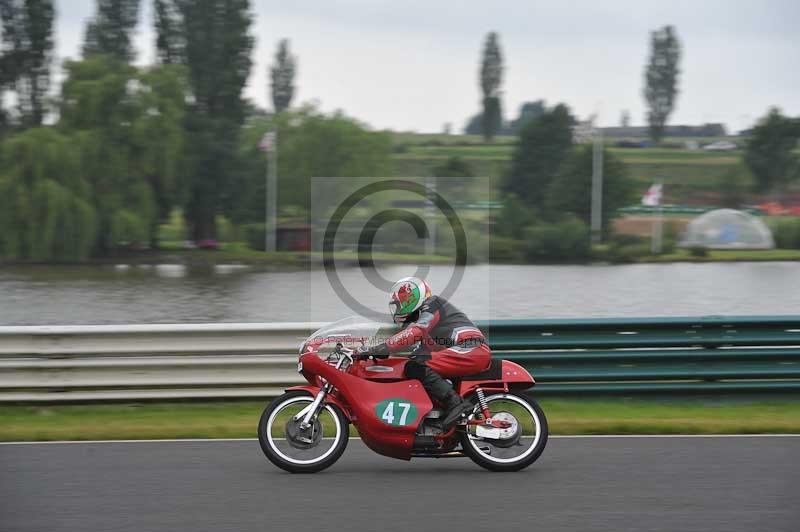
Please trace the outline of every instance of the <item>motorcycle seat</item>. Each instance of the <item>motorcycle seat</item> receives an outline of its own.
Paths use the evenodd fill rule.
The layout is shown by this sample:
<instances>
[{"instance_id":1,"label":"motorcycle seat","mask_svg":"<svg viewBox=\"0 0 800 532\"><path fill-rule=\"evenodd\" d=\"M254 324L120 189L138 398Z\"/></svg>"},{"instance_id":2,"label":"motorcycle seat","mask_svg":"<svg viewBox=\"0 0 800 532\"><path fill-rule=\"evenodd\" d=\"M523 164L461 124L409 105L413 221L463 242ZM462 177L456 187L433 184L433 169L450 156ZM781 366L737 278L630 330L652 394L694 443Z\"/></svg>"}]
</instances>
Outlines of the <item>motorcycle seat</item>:
<instances>
[{"instance_id":1,"label":"motorcycle seat","mask_svg":"<svg viewBox=\"0 0 800 532\"><path fill-rule=\"evenodd\" d=\"M492 359L489 368L478 373L462 376L457 380L466 380L470 381L483 380L498 380L502 378L502 359Z\"/></svg>"}]
</instances>

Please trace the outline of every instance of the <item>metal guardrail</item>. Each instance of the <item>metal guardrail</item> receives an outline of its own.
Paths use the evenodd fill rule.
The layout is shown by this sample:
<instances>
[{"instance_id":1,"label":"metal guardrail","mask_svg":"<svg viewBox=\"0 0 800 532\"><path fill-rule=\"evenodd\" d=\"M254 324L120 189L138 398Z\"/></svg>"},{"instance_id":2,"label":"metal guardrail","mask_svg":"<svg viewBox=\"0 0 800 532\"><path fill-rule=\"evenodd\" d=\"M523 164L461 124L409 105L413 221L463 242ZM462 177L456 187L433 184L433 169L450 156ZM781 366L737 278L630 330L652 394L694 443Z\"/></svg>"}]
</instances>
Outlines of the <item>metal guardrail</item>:
<instances>
[{"instance_id":1,"label":"metal guardrail","mask_svg":"<svg viewBox=\"0 0 800 532\"><path fill-rule=\"evenodd\" d=\"M285 387L298 382L296 367L298 347L302 341L322 324L282 323L278 324L148 325L0 327L0 401L15 402L176 399L274 396L280 394Z\"/></svg>"},{"instance_id":2,"label":"metal guardrail","mask_svg":"<svg viewBox=\"0 0 800 532\"><path fill-rule=\"evenodd\" d=\"M267 397L279 394L285 387L299 382L296 366L298 344L322 324L287 323L267 324L72 326L0 327L0 402L44 402ZM800 316L738 317L559 320L512 320L480 322L496 357L514 360L529 368L537 380L536 393L671 393L736 391L800 392Z\"/></svg>"},{"instance_id":3,"label":"metal guardrail","mask_svg":"<svg viewBox=\"0 0 800 532\"><path fill-rule=\"evenodd\" d=\"M489 340L495 356L516 361L529 369L536 378L538 393L631 393L744 392L800 392L800 316L773 316L769 317L724 317L506 321L487 324Z\"/></svg>"}]
</instances>

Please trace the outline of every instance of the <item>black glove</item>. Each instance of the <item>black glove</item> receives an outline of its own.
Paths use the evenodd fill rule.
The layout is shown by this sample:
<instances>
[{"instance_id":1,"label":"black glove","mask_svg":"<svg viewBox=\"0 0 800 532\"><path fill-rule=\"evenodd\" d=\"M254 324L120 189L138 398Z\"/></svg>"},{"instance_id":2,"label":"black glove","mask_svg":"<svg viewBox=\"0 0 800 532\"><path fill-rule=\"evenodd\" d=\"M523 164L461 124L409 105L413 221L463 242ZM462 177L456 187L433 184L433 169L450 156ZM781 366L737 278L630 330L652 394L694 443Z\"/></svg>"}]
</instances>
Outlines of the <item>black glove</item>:
<instances>
[{"instance_id":1,"label":"black glove","mask_svg":"<svg viewBox=\"0 0 800 532\"><path fill-rule=\"evenodd\" d=\"M363 346L356 349L353 355L353 360L366 360L370 358L370 348Z\"/></svg>"},{"instance_id":2,"label":"black glove","mask_svg":"<svg viewBox=\"0 0 800 532\"><path fill-rule=\"evenodd\" d=\"M385 359L389 357L389 350L385 342L380 344L372 347L369 351L370 355L376 360L381 359Z\"/></svg>"},{"instance_id":3,"label":"black glove","mask_svg":"<svg viewBox=\"0 0 800 532\"><path fill-rule=\"evenodd\" d=\"M357 349L354 355L354 360L366 360L373 359L371 360L385 359L389 357L388 350L384 349L381 349L381 346L369 347L364 346Z\"/></svg>"}]
</instances>

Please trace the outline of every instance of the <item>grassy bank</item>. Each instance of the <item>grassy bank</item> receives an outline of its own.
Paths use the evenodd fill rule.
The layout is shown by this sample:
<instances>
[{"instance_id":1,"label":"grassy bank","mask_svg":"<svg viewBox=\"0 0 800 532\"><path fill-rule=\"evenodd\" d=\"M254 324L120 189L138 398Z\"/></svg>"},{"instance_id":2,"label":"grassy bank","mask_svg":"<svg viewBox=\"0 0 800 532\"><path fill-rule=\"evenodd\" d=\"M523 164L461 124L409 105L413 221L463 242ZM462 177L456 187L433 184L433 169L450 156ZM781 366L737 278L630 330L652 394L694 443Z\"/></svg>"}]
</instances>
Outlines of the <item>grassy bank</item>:
<instances>
[{"instance_id":1,"label":"grassy bank","mask_svg":"<svg viewBox=\"0 0 800 532\"><path fill-rule=\"evenodd\" d=\"M193 249L181 249L168 243L161 249L124 253L102 258L92 258L80 264L101 265L133 264L140 265L175 264L198 265L231 264L241 264L274 268L297 268L309 266L319 266L323 264L323 254L319 252L301 252L287 251L267 252L250 249L242 242L223 243L220 248L215 250ZM371 255L375 264L452 264L454 258L442 255L424 255L376 252ZM336 263L359 263L358 253L354 251L336 251L335 256ZM41 264L33 261L4 261L0 256L0 265L35 265Z\"/></svg>"},{"instance_id":2,"label":"grassy bank","mask_svg":"<svg viewBox=\"0 0 800 532\"><path fill-rule=\"evenodd\" d=\"M0 441L42 441L65 440L254 437L258 420L265 403L257 402L231 402L227 403L199 403L71 406L0 406ZM698 401L662 402L648 400L584 401L561 399L545 399L540 402L546 412L552 434L676 434L765 433L800 433L800 401L719 403Z\"/></svg>"},{"instance_id":3,"label":"grassy bank","mask_svg":"<svg viewBox=\"0 0 800 532\"><path fill-rule=\"evenodd\" d=\"M653 256L648 256L641 259L640 262L676 262L680 261L701 262L732 262L785 261L796 261L800 260L800 250L784 249L760 250L708 250L706 256L693 256L690 251L681 249L668 254Z\"/></svg>"},{"instance_id":4,"label":"grassy bank","mask_svg":"<svg viewBox=\"0 0 800 532\"><path fill-rule=\"evenodd\" d=\"M751 194L753 178L750 172L742 162L742 151L716 152L678 148L626 148L614 146L617 139L606 139L608 149L626 165L631 176L643 190L657 180L665 184L665 201L669 203L715 202L732 194L745 198ZM461 157L469 164L476 176L498 178L508 171L514 147L515 137L497 137L492 143L484 143L480 137L465 135L428 135L396 134L394 138L395 150L392 157L395 176L407 176L430 175L435 167L440 165L450 157ZM690 139L680 138L667 138L666 142L680 145ZM710 142L716 139L708 138L702 142Z\"/></svg>"}]
</instances>

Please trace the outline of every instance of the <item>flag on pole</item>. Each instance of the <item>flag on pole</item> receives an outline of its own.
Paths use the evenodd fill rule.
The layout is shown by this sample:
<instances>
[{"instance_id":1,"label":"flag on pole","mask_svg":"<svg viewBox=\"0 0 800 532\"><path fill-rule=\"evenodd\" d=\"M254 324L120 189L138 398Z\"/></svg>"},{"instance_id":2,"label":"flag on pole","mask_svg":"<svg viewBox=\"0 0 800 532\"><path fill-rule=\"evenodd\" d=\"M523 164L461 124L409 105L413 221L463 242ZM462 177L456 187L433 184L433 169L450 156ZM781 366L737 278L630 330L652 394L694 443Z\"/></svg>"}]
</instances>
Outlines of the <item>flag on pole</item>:
<instances>
[{"instance_id":1,"label":"flag on pole","mask_svg":"<svg viewBox=\"0 0 800 532\"><path fill-rule=\"evenodd\" d=\"M274 147L275 143L275 132L271 131L266 133L261 140L259 144L259 147L262 151L267 152L271 151Z\"/></svg>"},{"instance_id":2,"label":"flag on pole","mask_svg":"<svg viewBox=\"0 0 800 532\"><path fill-rule=\"evenodd\" d=\"M657 206L661 204L662 196L662 184L652 184L647 191L643 197L641 203L648 206Z\"/></svg>"}]
</instances>

